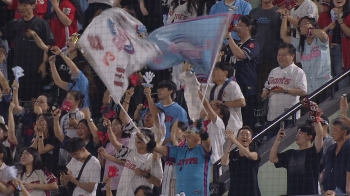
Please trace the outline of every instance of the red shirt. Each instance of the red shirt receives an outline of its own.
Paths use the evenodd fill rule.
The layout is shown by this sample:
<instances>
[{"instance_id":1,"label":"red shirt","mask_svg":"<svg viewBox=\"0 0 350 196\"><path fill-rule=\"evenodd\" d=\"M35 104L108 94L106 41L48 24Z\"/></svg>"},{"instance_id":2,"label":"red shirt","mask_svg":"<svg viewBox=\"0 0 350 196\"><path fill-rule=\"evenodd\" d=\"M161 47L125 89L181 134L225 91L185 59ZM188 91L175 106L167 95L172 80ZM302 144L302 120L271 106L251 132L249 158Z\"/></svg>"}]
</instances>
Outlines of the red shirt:
<instances>
[{"instance_id":1,"label":"red shirt","mask_svg":"<svg viewBox=\"0 0 350 196\"><path fill-rule=\"evenodd\" d=\"M66 42L70 35L77 32L78 31L77 20L77 14L76 9L72 3L68 0L61 0L59 6L60 9L72 22L70 26L65 26L60 20L55 12L53 13L52 18L50 22L50 26L57 44L54 44L60 48L62 48L65 46Z\"/></svg>"},{"instance_id":2,"label":"red shirt","mask_svg":"<svg viewBox=\"0 0 350 196\"><path fill-rule=\"evenodd\" d=\"M34 10L34 15L40 18L44 19L45 16L47 11L48 4L48 0L37 0L36 7ZM22 17L18 10L18 0L12 0L12 3L9 7L8 5L8 9L15 10L14 19L22 18Z\"/></svg>"},{"instance_id":3,"label":"red shirt","mask_svg":"<svg viewBox=\"0 0 350 196\"><path fill-rule=\"evenodd\" d=\"M350 69L350 37L347 37L344 33L340 27L341 35L341 42L342 50L343 66L343 70L347 70ZM332 22L331 17L329 12L323 12L319 17L318 22L320 29L324 29L326 27ZM350 25L350 14L345 17L347 18L343 18L343 22L349 29ZM330 30L326 33L328 34L330 43L332 43L332 30Z\"/></svg>"}]
</instances>

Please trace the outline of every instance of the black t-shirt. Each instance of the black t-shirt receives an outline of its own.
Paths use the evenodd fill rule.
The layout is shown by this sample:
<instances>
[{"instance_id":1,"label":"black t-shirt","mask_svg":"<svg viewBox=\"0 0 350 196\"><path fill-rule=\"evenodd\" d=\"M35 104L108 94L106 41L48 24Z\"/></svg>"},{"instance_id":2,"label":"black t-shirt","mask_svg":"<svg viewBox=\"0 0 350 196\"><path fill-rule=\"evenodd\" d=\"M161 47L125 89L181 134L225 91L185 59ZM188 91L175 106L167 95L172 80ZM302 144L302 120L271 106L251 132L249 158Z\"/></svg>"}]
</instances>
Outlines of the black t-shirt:
<instances>
[{"instance_id":1,"label":"black t-shirt","mask_svg":"<svg viewBox=\"0 0 350 196\"><path fill-rule=\"evenodd\" d=\"M239 85L244 96L246 97L259 94L258 93L258 89L257 88L258 82L258 78L257 71L259 63L260 47L258 43L253 39L249 39L244 43L242 45L237 43L238 45L243 51L247 58L245 59L239 59L234 57L234 66L236 71L235 75L237 82Z\"/></svg>"},{"instance_id":2,"label":"black t-shirt","mask_svg":"<svg viewBox=\"0 0 350 196\"><path fill-rule=\"evenodd\" d=\"M303 150L296 150L292 149L278 154L279 162L274 164L277 169L282 167L287 169L287 195L312 195L319 194L318 188L319 166L320 161L323 153L322 149L317 154L315 146L311 146L313 147Z\"/></svg>"},{"instance_id":3,"label":"black t-shirt","mask_svg":"<svg viewBox=\"0 0 350 196\"><path fill-rule=\"evenodd\" d=\"M254 39L259 43L260 49L260 64L264 63L263 64L270 67L264 67L259 69L268 69L267 73L269 73L272 69L276 67L278 50L279 44L283 42L280 38L280 30L281 22L280 15L277 11L279 7L275 6L270 9L266 10L260 6L250 11L249 15L256 19L258 24L257 31L258 32L254 35Z\"/></svg>"},{"instance_id":4,"label":"black t-shirt","mask_svg":"<svg viewBox=\"0 0 350 196\"><path fill-rule=\"evenodd\" d=\"M38 67L42 63L43 59L43 51L36 44L34 38L26 36L26 33L28 29L34 30L46 45L51 45L55 43L53 35L51 31L48 23L44 20L35 16L31 20L27 21L20 19L15 19L6 24L1 30L4 39L8 40L9 42L13 41L15 49L14 60L13 64L16 66L21 66L24 70L26 76L30 75L32 76L37 74Z\"/></svg>"},{"instance_id":5,"label":"black t-shirt","mask_svg":"<svg viewBox=\"0 0 350 196\"><path fill-rule=\"evenodd\" d=\"M257 175L258 175L259 164L260 162L260 157L255 161L239 155L239 151L231 150L229 157L230 163L229 161L230 179L230 187L229 191L228 196L260 196L261 194L259 188Z\"/></svg>"},{"instance_id":6,"label":"black t-shirt","mask_svg":"<svg viewBox=\"0 0 350 196\"><path fill-rule=\"evenodd\" d=\"M341 148L337 155L336 156L337 143L334 144L329 147L325 155L324 160L324 169L325 167L324 179L323 184L324 190L333 190L337 187L341 189L344 193L346 191L347 173L348 172L350 172L350 139L347 139Z\"/></svg>"},{"instance_id":7,"label":"black t-shirt","mask_svg":"<svg viewBox=\"0 0 350 196\"><path fill-rule=\"evenodd\" d=\"M41 155L41 157L43 165L57 177L59 177L58 167L59 157L59 147L61 143L60 142L54 135L52 135L47 138L44 139L44 146L46 146L48 144L54 146L54 149L51 151Z\"/></svg>"},{"instance_id":8,"label":"black t-shirt","mask_svg":"<svg viewBox=\"0 0 350 196\"><path fill-rule=\"evenodd\" d=\"M8 22L13 19L14 13L14 11L6 8L9 6L6 4L4 3L6 2L0 1L0 28L2 27Z\"/></svg>"}]
</instances>

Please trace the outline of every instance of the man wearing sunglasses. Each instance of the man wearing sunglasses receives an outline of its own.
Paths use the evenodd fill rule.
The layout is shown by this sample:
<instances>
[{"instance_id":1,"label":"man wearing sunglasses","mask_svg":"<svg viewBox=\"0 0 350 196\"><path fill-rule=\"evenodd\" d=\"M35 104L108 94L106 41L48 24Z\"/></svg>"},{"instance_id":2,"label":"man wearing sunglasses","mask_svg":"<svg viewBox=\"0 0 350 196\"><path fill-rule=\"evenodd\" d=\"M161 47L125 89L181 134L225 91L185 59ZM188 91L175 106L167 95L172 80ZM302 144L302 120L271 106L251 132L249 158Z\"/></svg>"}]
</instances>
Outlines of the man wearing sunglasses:
<instances>
[{"instance_id":1,"label":"man wearing sunglasses","mask_svg":"<svg viewBox=\"0 0 350 196\"><path fill-rule=\"evenodd\" d=\"M158 144L154 150L154 151L159 153L165 156L169 159L173 159L175 163L176 167L175 171L176 173L176 190L178 193L183 192L188 196L205 196L209 195L209 183L208 179L210 160L212 153L212 148L208 133L202 129L201 122L197 122L197 126L192 125L189 129L185 131L185 136L187 144L187 147L169 146L162 146Z\"/></svg>"}]
</instances>

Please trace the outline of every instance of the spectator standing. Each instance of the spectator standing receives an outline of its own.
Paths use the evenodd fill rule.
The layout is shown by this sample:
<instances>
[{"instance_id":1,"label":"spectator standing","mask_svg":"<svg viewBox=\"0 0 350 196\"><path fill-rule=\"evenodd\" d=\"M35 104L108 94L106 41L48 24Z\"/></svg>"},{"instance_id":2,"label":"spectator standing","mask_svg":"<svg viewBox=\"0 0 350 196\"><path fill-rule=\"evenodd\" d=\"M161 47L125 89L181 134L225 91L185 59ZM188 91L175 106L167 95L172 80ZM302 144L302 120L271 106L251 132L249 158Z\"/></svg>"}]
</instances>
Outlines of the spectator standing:
<instances>
[{"instance_id":1,"label":"spectator standing","mask_svg":"<svg viewBox=\"0 0 350 196\"><path fill-rule=\"evenodd\" d=\"M223 0L219 1L211 7L210 14L216 14L228 12L234 11L233 13L233 17L232 24L236 26L237 25L239 20L242 15L248 15L249 13L252 9L251 5L246 1L244 0ZM240 40L240 38L238 36L236 29L233 29L235 30L231 32L231 35L234 40Z\"/></svg>"},{"instance_id":2,"label":"spectator standing","mask_svg":"<svg viewBox=\"0 0 350 196\"><path fill-rule=\"evenodd\" d=\"M278 12L280 12L282 16L286 16L290 25L291 36L298 39L300 38L300 34L297 30L298 26L298 22L302 17L307 16L310 18L314 18L317 22L319 16L318 11L318 9L316 5L313 1L309 0L297 0L297 6L296 6L289 11L286 9L279 9ZM296 63L300 63L300 54L298 51L296 54Z\"/></svg>"},{"instance_id":3,"label":"spectator standing","mask_svg":"<svg viewBox=\"0 0 350 196\"><path fill-rule=\"evenodd\" d=\"M61 173L60 177L60 181L63 186L66 187L69 181L76 186L73 192L73 196L77 196L81 195L88 196L96 196L96 192L98 184L100 181L101 166L97 158L91 155L89 151L85 148L86 144L84 140L80 138L74 138L70 140L67 146L67 150L72 157L71 161L66 166L68 170L67 174ZM81 169L82 171L80 178L77 180L78 175Z\"/></svg>"},{"instance_id":4,"label":"spectator standing","mask_svg":"<svg viewBox=\"0 0 350 196\"><path fill-rule=\"evenodd\" d=\"M350 171L349 165L350 151L350 139L348 139L349 133L349 128L344 124L340 118L338 118L333 121L332 126L332 134L331 132L333 138L336 143L330 146L327 151L324 160L323 182L321 179L325 191L334 191L337 195L350 194L350 183L349 179Z\"/></svg>"},{"instance_id":5,"label":"spectator standing","mask_svg":"<svg viewBox=\"0 0 350 196\"><path fill-rule=\"evenodd\" d=\"M56 85L62 89L68 91L68 92L72 90L79 91L84 95L84 100L83 107L86 107L91 108L90 105L90 93L94 93L89 90L94 90L90 87L94 87L94 83L90 83L93 79L87 79L93 77L90 75L85 75L70 58L65 55L59 48L55 46L55 47L52 48L52 52L56 55L58 55L63 59L70 69L71 73L71 78L72 82L62 81L62 80L58 74L56 68L55 64L56 58L54 55L50 57L49 61L53 79Z\"/></svg>"},{"instance_id":6,"label":"spectator standing","mask_svg":"<svg viewBox=\"0 0 350 196\"><path fill-rule=\"evenodd\" d=\"M258 183L258 178L257 178L260 160L260 157L258 153L250 149L250 145L252 142L253 131L249 127L245 126L238 130L237 137L230 131L226 131L226 135L230 140L230 142L221 160L223 166L229 165L230 175L230 187L229 191L228 196L234 196L238 195L245 196L259 196L261 195ZM232 144L235 144L239 150L231 150Z\"/></svg>"},{"instance_id":7,"label":"spectator standing","mask_svg":"<svg viewBox=\"0 0 350 196\"><path fill-rule=\"evenodd\" d=\"M332 0L330 7L329 12L323 12L320 16L318 22L321 28L326 32L329 37L330 49L331 60L332 66L332 71L335 76L340 74L344 71L350 69L350 54L349 50L350 42L350 7L349 0L344 0L340 1ZM349 77L347 77L338 83L338 90L345 86L349 83Z\"/></svg>"},{"instance_id":8,"label":"spectator standing","mask_svg":"<svg viewBox=\"0 0 350 196\"><path fill-rule=\"evenodd\" d=\"M284 42L292 44L297 50L301 54L300 59L302 66L307 78L307 86L308 94L310 94L316 90L332 78L331 73L330 63L329 40L327 34L322 30L318 28L318 25L316 20L307 16L302 17L298 22L298 31L300 34L300 38L298 39L287 35L287 18L288 17L284 16L282 21L281 30L281 37Z\"/></svg>"},{"instance_id":9,"label":"spectator standing","mask_svg":"<svg viewBox=\"0 0 350 196\"><path fill-rule=\"evenodd\" d=\"M56 43L54 44L60 48L63 48L66 44L66 42L71 35L78 32L78 21L83 24L83 13L81 9L78 1L74 0L51 0L52 4L53 12L51 13L50 26L54 36L56 39Z\"/></svg>"},{"instance_id":10,"label":"spectator standing","mask_svg":"<svg viewBox=\"0 0 350 196\"><path fill-rule=\"evenodd\" d=\"M240 40L234 41L230 33L229 36L229 45L231 50L233 54L233 62L235 70L235 77L240 88L242 92L246 102L246 106L241 109L242 113L243 124L254 128L256 122L254 120L251 116L254 112L256 105L257 98L258 92L258 74L257 74L260 55L260 47L258 43L251 37L256 34L257 28L257 23L255 19L248 15L244 15L240 17L240 18L236 28L237 34Z\"/></svg>"},{"instance_id":11,"label":"spectator standing","mask_svg":"<svg viewBox=\"0 0 350 196\"><path fill-rule=\"evenodd\" d=\"M36 125L34 129L35 130L35 134L36 136L31 146L32 147L38 150L39 154L40 154L43 165L51 171L52 171L55 176L59 176L58 168L59 156L59 147L61 143L60 142L54 135L53 122L52 114L50 113L44 113L37 115Z\"/></svg>"},{"instance_id":12,"label":"spectator standing","mask_svg":"<svg viewBox=\"0 0 350 196\"><path fill-rule=\"evenodd\" d=\"M280 45L279 50L277 55L277 59L280 66L273 69L270 73L266 81L265 86L261 95L262 98L269 98L269 104L267 117L267 121L271 122L272 121L287 110L294 105L299 102L299 98L306 95L307 87L307 82L305 74L303 70L294 64L293 59L294 59L296 50L294 46L290 44L284 43ZM276 126L270 130L267 137L269 139L276 135L277 131L278 133L279 126ZM285 120L285 126L292 124L291 118ZM300 118L300 114L298 111L296 114L296 119Z\"/></svg>"},{"instance_id":13,"label":"spectator standing","mask_svg":"<svg viewBox=\"0 0 350 196\"><path fill-rule=\"evenodd\" d=\"M320 187L318 182L319 170L319 164L322 157L322 148L323 144L322 129L321 123L305 121L307 122L299 127L296 136L296 142L299 147L298 150L291 149L278 154L278 147L282 139L285 135L284 130L279 131L274 144L272 148L270 153L269 160L274 163L276 168L280 168L282 167L287 169L287 195L318 195ZM311 144L314 142L314 145Z\"/></svg>"},{"instance_id":14,"label":"spectator standing","mask_svg":"<svg viewBox=\"0 0 350 196\"><path fill-rule=\"evenodd\" d=\"M258 7L253 9L249 14L251 17L255 18L257 22L257 26L256 33L254 38L258 43L260 47L260 55L258 69L258 93L263 88L266 80L271 70L278 66L276 55L278 52L278 48L281 41L278 37L280 36L279 26L281 25L280 14L276 12L278 9L278 7L273 5L273 0L262 0L261 5Z\"/></svg>"},{"instance_id":15,"label":"spectator standing","mask_svg":"<svg viewBox=\"0 0 350 196\"><path fill-rule=\"evenodd\" d=\"M120 159L120 163L115 163L111 160L117 152L113 145L110 141L108 141L103 145L106 147L100 147L98 150L98 158L100 162L101 165L104 169L103 179L107 178L109 176L108 172L111 167L115 167L117 172L115 176L110 178L109 177L110 184L111 183L110 187L111 193L112 191L113 196L116 196L118 186L120 179L124 166L126 159L127 158L122 156L120 157L116 157ZM130 135L125 132L124 131L123 133L121 120L118 118L116 118L112 120L112 122L111 127L112 131L116 138L122 145L127 146L129 141ZM102 191L104 191L108 192L107 187L107 186L102 188Z\"/></svg>"},{"instance_id":16,"label":"spectator standing","mask_svg":"<svg viewBox=\"0 0 350 196\"><path fill-rule=\"evenodd\" d=\"M176 173L176 193L184 192L186 196L205 196L209 195L209 183L208 179L209 165L212 152L211 144L208 133L202 129L201 123L197 121L197 126L192 126L185 132L185 136L187 143L187 145L183 147L177 146L163 146L157 145L154 151L155 151L168 158L174 160L176 167L175 173Z\"/></svg>"},{"instance_id":17,"label":"spectator standing","mask_svg":"<svg viewBox=\"0 0 350 196\"><path fill-rule=\"evenodd\" d=\"M232 67L229 63L225 62L217 62L214 69L212 76L212 82L215 84L210 84L207 91L206 98L209 100L211 105L221 104L227 106L230 111L230 118L228 122L227 128L231 130L236 134L238 130L243 124L242 119L241 108L246 106L245 100L243 95L239 86L235 81L231 81L230 79L233 75L233 71ZM205 86L202 86L202 92L204 92Z\"/></svg>"},{"instance_id":18,"label":"spectator standing","mask_svg":"<svg viewBox=\"0 0 350 196\"><path fill-rule=\"evenodd\" d=\"M22 67L25 73L25 77L21 77L19 80L22 84L22 88L27 90L20 92L21 101L34 101L35 99L40 93L42 91L43 85L41 80L46 77L46 67L47 55L33 42L33 38L26 35L28 29L31 29L36 32L46 45L51 45L55 43L55 41L49 26L45 20L37 17L33 14L36 2L35 0L20 0L18 7L21 14L22 18L11 21L1 28L0 35L1 38L14 43L14 48L15 48L13 61L13 65ZM41 76L38 74L41 73Z\"/></svg>"},{"instance_id":19,"label":"spectator standing","mask_svg":"<svg viewBox=\"0 0 350 196\"><path fill-rule=\"evenodd\" d=\"M176 92L176 84L173 82L169 80L165 81L163 81L157 85L158 89L157 91L159 100L161 100L155 105L159 108L164 111L165 115L165 127L166 125L165 141L163 142L167 143L171 140L170 136L172 123L173 124L175 121L179 121L187 123L188 121L187 116L187 112L177 103L173 101L174 95Z\"/></svg>"},{"instance_id":20,"label":"spectator standing","mask_svg":"<svg viewBox=\"0 0 350 196\"><path fill-rule=\"evenodd\" d=\"M132 196L137 187L141 185L146 185L153 189L153 186L159 187L161 184L163 173L161 166L161 163L159 159L155 160L152 152L155 145L154 135L151 130L143 129L142 128L141 132L136 133L137 137L135 137L135 149L131 149L123 145L117 141L111 130L111 125L110 121L106 119L104 123L107 127L111 142L116 149L116 153L115 156L120 158L125 157L126 161L124 167L118 186L117 196ZM150 141L146 144L144 139Z\"/></svg>"}]
</instances>

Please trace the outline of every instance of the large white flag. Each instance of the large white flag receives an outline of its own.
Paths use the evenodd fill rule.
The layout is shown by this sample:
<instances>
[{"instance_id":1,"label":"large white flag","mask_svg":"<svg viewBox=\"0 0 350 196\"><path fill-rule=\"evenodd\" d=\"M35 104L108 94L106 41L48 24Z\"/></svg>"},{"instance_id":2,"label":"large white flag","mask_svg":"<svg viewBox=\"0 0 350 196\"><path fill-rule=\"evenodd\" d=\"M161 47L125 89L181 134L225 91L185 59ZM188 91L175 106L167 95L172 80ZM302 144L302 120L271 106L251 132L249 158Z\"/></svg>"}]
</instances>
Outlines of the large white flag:
<instances>
[{"instance_id":1,"label":"large white flag","mask_svg":"<svg viewBox=\"0 0 350 196\"><path fill-rule=\"evenodd\" d=\"M120 8L113 8L104 11L91 22L77 43L79 48L92 67L104 83L110 92L115 102L119 102L128 86L128 77L133 73L143 68L146 64L146 63L151 61L156 57L161 54L156 44L150 42L139 37L137 31L138 27L143 26L142 23Z\"/></svg>"}]
</instances>

